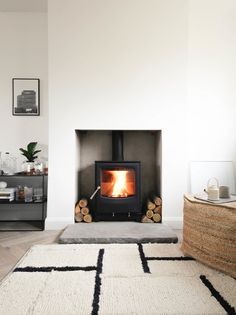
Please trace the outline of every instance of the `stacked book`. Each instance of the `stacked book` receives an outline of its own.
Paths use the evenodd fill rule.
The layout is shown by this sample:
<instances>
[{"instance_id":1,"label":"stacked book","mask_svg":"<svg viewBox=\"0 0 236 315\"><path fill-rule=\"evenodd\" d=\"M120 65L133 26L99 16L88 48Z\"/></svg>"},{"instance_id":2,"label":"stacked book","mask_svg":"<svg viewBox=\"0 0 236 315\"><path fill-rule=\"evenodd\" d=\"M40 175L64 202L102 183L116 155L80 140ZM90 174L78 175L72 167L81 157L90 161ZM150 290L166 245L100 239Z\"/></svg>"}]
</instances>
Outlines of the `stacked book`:
<instances>
[{"instance_id":1,"label":"stacked book","mask_svg":"<svg viewBox=\"0 0 236 315\"><path fill-rule=\"evenodd\" d=\"M15 192L15 188L4 188L0 189L0 201L3 200L12 201L14 200Z\"/></svg>"}]
</instances>

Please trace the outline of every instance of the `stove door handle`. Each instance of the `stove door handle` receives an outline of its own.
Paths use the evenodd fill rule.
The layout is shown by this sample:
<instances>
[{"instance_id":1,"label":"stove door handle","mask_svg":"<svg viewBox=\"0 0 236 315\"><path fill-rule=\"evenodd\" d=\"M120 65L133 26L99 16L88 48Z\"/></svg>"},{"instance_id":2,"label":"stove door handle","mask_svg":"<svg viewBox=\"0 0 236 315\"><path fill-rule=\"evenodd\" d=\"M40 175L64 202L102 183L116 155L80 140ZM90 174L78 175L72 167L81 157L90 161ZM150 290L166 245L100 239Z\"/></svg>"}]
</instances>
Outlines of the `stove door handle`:
<instances>
[{"instance_id":1,"label":"stove door handle","mask_svg":"<svg viewBox=\"0 0 236 315\"><path fill-rule=\"evenodd\" d=\"M97 188L96 189L90 197L90 200L92 200L97 193L101 188L101 186L97 186Z\"/></svg>"}]
</instances>

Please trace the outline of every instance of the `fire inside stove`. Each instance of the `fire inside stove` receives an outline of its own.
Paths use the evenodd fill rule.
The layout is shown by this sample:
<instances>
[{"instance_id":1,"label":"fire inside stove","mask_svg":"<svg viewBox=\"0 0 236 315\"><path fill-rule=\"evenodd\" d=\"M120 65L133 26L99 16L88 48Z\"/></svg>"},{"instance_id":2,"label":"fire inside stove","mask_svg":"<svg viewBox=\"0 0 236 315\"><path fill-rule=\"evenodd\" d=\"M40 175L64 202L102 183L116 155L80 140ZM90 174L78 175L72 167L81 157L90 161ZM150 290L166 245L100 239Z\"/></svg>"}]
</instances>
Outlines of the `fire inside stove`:
<instances>
[{"instance_id":1,"label":"fire inside stove","mask_svg":"<svg viewBox=\"0 0 236 315\"><path fill-rule=\"evenodd\" d=\"M132 196L136 195L135 194L135 171L132 169L123 169L121 170L101 170L101 195L105 197L116 198L124 198Z\"/></svg>"}]
</instances>

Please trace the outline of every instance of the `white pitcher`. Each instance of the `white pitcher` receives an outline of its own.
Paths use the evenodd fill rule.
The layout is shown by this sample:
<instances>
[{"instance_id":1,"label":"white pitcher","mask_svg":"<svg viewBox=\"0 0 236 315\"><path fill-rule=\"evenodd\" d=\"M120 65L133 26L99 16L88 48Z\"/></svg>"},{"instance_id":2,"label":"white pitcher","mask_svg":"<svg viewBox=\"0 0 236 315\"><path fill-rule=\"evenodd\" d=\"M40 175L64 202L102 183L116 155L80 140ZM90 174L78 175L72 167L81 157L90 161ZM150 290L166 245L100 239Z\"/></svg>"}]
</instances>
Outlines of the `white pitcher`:
<instances>
[{"instance_id":1,"label":"white pitcher","mask_svg":"<svg viewBox=\"0 0 236 315\"><path fill-rule=\"evenodd\" d=\"M219 200L219 182L217 178L213 177L208 180L207 186L207 190L203 190L208 194L208 199L214 201ZM212 180L216 181L215 182L215 184L211 184Z\"/></svg>"}]
</instances>

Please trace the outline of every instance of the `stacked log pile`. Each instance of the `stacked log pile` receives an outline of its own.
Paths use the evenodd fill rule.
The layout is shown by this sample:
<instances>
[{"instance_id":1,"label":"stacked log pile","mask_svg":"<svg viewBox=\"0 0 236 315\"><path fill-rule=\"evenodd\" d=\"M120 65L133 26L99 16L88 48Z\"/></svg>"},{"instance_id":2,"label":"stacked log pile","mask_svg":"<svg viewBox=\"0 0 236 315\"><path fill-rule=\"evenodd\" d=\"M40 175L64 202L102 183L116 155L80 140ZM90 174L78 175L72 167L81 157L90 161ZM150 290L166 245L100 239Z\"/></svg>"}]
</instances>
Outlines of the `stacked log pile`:
<instances>
[{"instance_id":1,"label":"stacked log pile","mask_svg":"<svg viewBox=\"0 0 236 315\"><path fill-rule=\"evenodd\" d=\"M75 210L75 221L78 222L82 222L91 223L92 221L92 216L90 212L90 210L88 204L88 199L86 198L82 198L76 203Z\"/></svg>"},{"instance_id":2,"label":"stacked log pile","mask_svg":"<svg viewBox=\"0 0 236 315\"><path fill-rule=\"evenodd\" d=\"M162 206L162 202L161 198L154 194L151 194L148 198L145 207L145 216L144 214L141 220L142 223L157 223L161 222Z\"/></svg>"}]
</instances>

